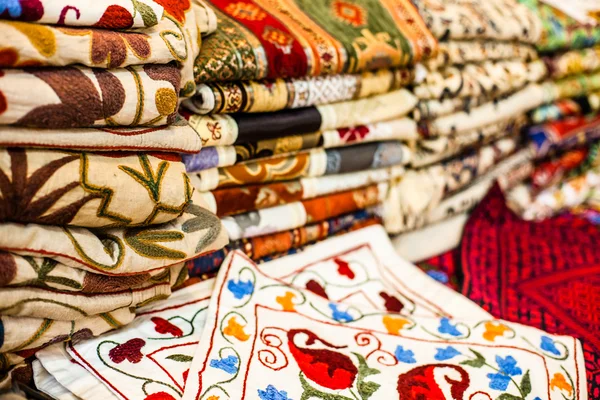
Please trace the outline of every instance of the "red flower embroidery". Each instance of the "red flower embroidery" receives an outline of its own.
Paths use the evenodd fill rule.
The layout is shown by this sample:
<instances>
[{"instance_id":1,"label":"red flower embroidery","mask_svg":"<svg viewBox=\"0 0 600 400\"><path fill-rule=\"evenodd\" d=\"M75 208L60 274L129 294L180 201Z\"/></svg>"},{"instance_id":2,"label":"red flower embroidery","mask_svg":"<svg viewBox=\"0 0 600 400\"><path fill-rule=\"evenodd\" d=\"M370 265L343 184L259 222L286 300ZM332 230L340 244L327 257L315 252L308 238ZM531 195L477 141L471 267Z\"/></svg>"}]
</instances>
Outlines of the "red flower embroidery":
<instances>
[{"instance_id":1,"label":"red flower embroidery","mask_svg":"<svg viewBox=\"0 0 600 400\"><path fill-rule=\"evenodd\" d=\"M456 371L460 374L460 380L456 380L447 376L444 377L445 382L451 386L450 392L453 400L462 400L467 389L468 389L470 382L469 376L465 370L458 366L447 364L433 364L417 367L403 374L399 375L397 388L400 399L405 400L417 399L440 400L447 399L435 380L434 371L438 369L446 368Z\"/></svg>"},{"instance_id":2,"label":"red flower embroidery","mask_svg":"<svg viewBox=\"0 0 600 400\"><path fill-rule=\"evenodd\" d=\"M152 317L151 320L155 325L155 331L162 334L170 334L176 337L180 337L183 335L183 331L179 327L162 318L158 317Z\"/></svg>"},{"instance_id":3,"label":"red flower embroidery","mask_svg":"<svg viewBox=\"0 0 600 400\"><path fill-rule=\"evenodd\" d=\"M350 267L348 263L340 259L336 258L335 257L333 261L337 264L338 268L337 270L340 275L348 277L351 280L355 278L355 274Z\"/></svg>"},{"instance_id":4,"label":"red flower embroidery","mask_svg":"<svg viewBox=\"0 0 600 400\"><path fill-rule=\"evenodd\" d=\"M325 290L321 284L314 280L309 280L305 285L306 289L324 298L328 299L328 296Z\"/></svg>"},{"instance_id":5,"label":"red flower embroidery","mask_svg":"<svg viewBox=\"0 0 600 400\"><path fill-rule=\"evenodd\" d=\"M141 361L142 357L141 349L145 344L145 340L138 338L134 338L122 344L118 345L109 351L109 356L112 361L118 364L122 362L126 359L132 363L137 363Z\"/></svg>"},{"instance_id":6,"label":"red flower embroidery","mask_svg":"<svg viewBox=\"0 0 600 400\"><path fill-rule=\"evenodd\" d=\"M144 400L176 400L173 396L165 392L157 392L146 396Z\"/></svg>"},{"instance_id":7,"label":"red flower embroidery","mask_svg":"<svg viewBox=\"0 0 600 400\"><path fill-rule=\"evenodd\" d=\"M346 128L342 128L338 129L338 133L340 138L345 142L353 142L358 140L362 140L370 131L367 126L362 125L354 127Z\"/></svg>"},{"instance_id":8,"label":"red flower embroidery","mask_svg":"<svg viewBox=\"0 0 600 400\"><path fill-rule=\"evenodd\" d=\"M311 380L324 387L334 390L340 390L348 388L352 386L358 372L357 368L348 356L340 353L325 349L313 349L296 346L295 341L296 335L303 335L307 336L306 345L313 345L317 341L330 348L337 349L345 348L347 346L336 346L320 338L312 332L304 329L290 330L287 335L288 339L288 346L290 351L303 373Z\"/></svg>"},{"instance_id":9,"label":"red flower embroidery","mask_svg":"<svg viewBox=\"0 0 600 400\"><path fill-rule=\"evenodd\" d=\"M184 385L187 381L187 380L189 373L189 369L188 369L182 373L183 377Z\"/></svg>"},{"instance_id":10,"label":"red flower embroidery","mask_svg":"<svg viewBox=\"0 0 600 400\"><path fill-rule=\"evenodd\" d=\"M185 20L185 15L186 11L190 9L191 5L189 0L155 0L155 2L159 4L163 7L166 12L176 19L182 24Z\"/></svg>"},{"instance_id":11,"label":"red flower embroidery","mask_svg":"<svg viewBox=\"0 0 600 400\"><path fill-rule=\"evenodd\" d=\"M400 312L403 308L404 306L399 299L384 292L379 293L380 297L386 302L384 304L387 311L394 312Z\"/></svg>"}]
</instances>

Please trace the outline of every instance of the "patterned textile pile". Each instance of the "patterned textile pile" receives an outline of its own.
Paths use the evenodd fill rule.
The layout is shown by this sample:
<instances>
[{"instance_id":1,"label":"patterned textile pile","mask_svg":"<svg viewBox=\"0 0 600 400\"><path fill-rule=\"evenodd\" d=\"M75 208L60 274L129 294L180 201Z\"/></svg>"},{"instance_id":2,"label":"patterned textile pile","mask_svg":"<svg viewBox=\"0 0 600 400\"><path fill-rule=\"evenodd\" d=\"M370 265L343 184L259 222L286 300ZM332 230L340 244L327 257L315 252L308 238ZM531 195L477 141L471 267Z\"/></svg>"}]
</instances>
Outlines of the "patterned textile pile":
<instances>
[{"instance_id":1,"label":"patterned textile pile","mask_svg":"<svg viewBox=\"0 0 600 400\"><path fill-rule=\"evenodd\" d=\"M538 11L546 29L544 38L539 45L539 50L545 52L543 58L549 72L549 78L545 85L547 93L552 93L553 102L547 103L532 111L531 118L536 125L529 128L528 135L536 162L536 167L529 182L510 193L510 203L525 219L540 220L575 207L581 207L597 209L599 204L600 172L599 144L600 133L600 27L587 25L547 7L539 7Z\"/></svg>"},{"instance_id":2,"label":"patterned textile pile","mask_svg":"<svg viewBox=\"0 0 600 400\"><path fill-rule=\"evenodd\" d=\"M84 6L70 0L0 1L0 386L7 384L11 367L51 343L68 341L72 343L101 334L132 322L137 308L167 297L188 278L184 261L223 247L228 239L216 215L191 186L179 153L200 151L202 141L177 113L179 100L195 91L193 64L200 48L200 35L214 30L216 21L210 10L188 1L98 0Z\"/></svg>"},{"instance_id":3,"label":"patterned textile pile","mask_svg":"<svg viewBox=\"0 0 600 400\"><path fill-rule=\"evenodd\" d=\"M184 102L183 114L202 139L204 148L197 154L182 156L192 183L208 203L214 205L232 241L227 248L189 263L192 274L198 276L218 268L229 251L239 249L254 260L276 257L337 233L378 222L376 206L387 197L390 179L402 175L404 165L410 163L412 152L407 142L418 138L416 123L408 116L416 104L416 97L405 88L414 78L414 64L437 54L437 44L413 5L407 0L381 1L327 1L317 5L312 1L247 1L231 2L215 0L209 3L217 16L219 29L205 40L196 63L198 87L194 96Z\"/></svg>"},{"instance_id":4,"label":"patterned textile pile","mask_svg":"<svg viewBox=\"0 0 600 400\"><path fill-rule=\"evenodd\" d=\"M251 399L270 400L314 399L526 399L586 399L585 370L580 342L570 337L548 334L538 329L496 319L466 298L430 278L417 268L397 256L382 226L374 226L321 242L296 255L257 265L237 249L228 255L217 277L178 291L167 301L141 309L133 323L123 329L84 342L57 344L39 351L34 366L36 385L56 398L141 399Z\"/></svg>"},{"instance_id":5,"label":"patterned textile pile","mask_svg":"<svg viewBox=\"0 0 600 400\"><path fill-rule=\"evenodd\" d=\"M496 179L500 179L507 189L525 179L531 172L530 152L521 149L520 131L528 122L527 111L543 102L547 95L538 83L544 79L547 73L546 65L538 57L534 44L541 38L542 23L531 10L513 0L501 0L482 2L470 2L455 0L421 0L416 2L425 21L439 42L440 53L418 69L413 90L419 101L411 115L418 125L419 138L416 142L410 167L404 175L393 182L385 206L385 226L391 234L403 233L394 240L399 253L411 261L421 260L457 247L469 210L479 202Z\"/></svg>"}]
</instances>

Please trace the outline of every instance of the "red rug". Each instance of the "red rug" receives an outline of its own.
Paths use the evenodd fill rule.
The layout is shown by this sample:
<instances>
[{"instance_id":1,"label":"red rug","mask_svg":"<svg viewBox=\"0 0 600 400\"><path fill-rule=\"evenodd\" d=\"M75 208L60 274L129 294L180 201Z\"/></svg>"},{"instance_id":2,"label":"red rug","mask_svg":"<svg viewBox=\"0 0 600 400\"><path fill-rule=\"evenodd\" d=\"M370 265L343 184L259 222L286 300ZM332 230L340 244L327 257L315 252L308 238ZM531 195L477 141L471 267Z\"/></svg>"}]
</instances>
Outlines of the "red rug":
<instances>
[{"instance_id":1,"label":"red rug","mask_svg":"<svg viewBox=\"0 0 600 400\"><path fill-rule=\"evenodd\" d=\"M536 223L521 220L506 207L504 198L499 188L494 187L473 213L466 226L461 246L462 267L465 279L462 292L498 318L534 326L551 333L570 335L579 338L583 345L590 399L600 399L600 230L586 220L560 217Z\"/></svg>"}]
</instances>

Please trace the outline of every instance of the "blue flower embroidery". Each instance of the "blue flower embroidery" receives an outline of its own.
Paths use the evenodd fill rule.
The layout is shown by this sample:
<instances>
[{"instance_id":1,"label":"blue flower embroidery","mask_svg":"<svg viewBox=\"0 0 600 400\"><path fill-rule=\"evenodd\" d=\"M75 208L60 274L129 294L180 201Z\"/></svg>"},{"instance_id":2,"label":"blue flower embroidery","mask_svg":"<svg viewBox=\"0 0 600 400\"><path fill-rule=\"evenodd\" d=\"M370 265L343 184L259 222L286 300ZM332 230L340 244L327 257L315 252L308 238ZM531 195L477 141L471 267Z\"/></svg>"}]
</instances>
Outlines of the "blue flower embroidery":
<instances>
[{"instance_id":1,"label":"blue flower embroidery","mask_svg":"<svg viewBox=\"0 0 600 400\"><path fill-rule=\"evenodd\" d=\"M451 346L446 347L448 348L437 348L437 352L434 358L439 361L443 361L451 359L455 357L456 356L461 354L461 352L457 350L453 347Z\"/></svg>"},{"instance_id":2,"label":"blue flower embroidery","mask_svg":"<svg viewBox=\"0 0 600 400\"><path fill-rule=\"evenodd\" d=\"M509 376L499 373L491 373L487 374L487 376L490 380L489 387L492 389L501 391L505 391L510 383L511 379Z\"/></svg>"},{"instance_id":3,"label":"blue flower embroidery","mask_svg":"<svg viewBox=\"0 0 600 400\"><path fill-rule=\"evenodd\" d=\"M463 334L457 329L456 325L452 325L447 317L443 317L440 321L440 325L438 328L438 332L445 334L448 334L452 336L460 336Z\"/></svg>"},{"instance_id":4,"label":"blue flower embroidery","mask_svg":"<svg viewBox=\"0 0 600 400\"><path fill-rule=\"evenodd\" d=\"M211 367L220 369L230 374L235 374L238 370L238 361L239 361L238 357L230 355L223 359L213 359L209 362Z\"/></svg>"},{"instance_id":5,"label":"blue flower embroidery","mask_svg":"<svg viewBox=\"0 0 600 400\"><path fill-rule=\"evenodd\" d=\"M243 298L244 296L252 294L254 289L254 284L250 281L244 281L240 280L236 281L237 280L229 279L227 286L228 290L233 293L234 297L239 300Z\"/></svg>"},{"instance_id":6,"label":"blue flower embroidery","mask_svg":"<svg viewBox=\"0 0 600 400\"><path fill-rule=\"evenodd\" d=\"M4 13L5 10L8 10L9 15L13 18L16 18L22 15L22 8L19 0L0 0L0 14Z\"/></svg>"},{"instance_id":7,"label":"blue flower embroidery","mask_svg":"<svg viewBox=\"0 0 600 400\"><path fill-rule=\"evenodd\" d=\"M287 393L286 391L278 391L274 386L270 385L269 384L266 390L258 390L258 394L261 400L293 400L290 398L288 398Z\"/></svg>"},{"instance_id":8,"label":"blue flower embroidery","mask_svg":"<svg viewBox=\"0 0 600 400\"><path fill-rule=\"evenodd\" d=\"M541 339L541 346L540 344L541 349L557 356L560 356L560 352L551 337L546 336L542 336Z\"/></svg>"},{"instance_id":9,"label":"blue flower embroidery","mask_svg":"<svg viewBox=\"0 0 600 400\"><path fill-rule=\"evenodd\" d=\"M429 276L435 280L444 284L448 283L449 281L448 275L441 271L431 270L426 272L428 276Z\"/></svg>"},{"instance_id":10,"label":"blue flower embroidery","mask_svg":"<svg viewBox=\"0 0 600 400\"><path fill-rule=\"evenodd\" d=\"M345 311L339 310L337 305L333 303L329 303L329 307L332 311L332 316L336 321L341 322L349 322L354 320L354 318L349 313Z\"/></svg>"},{"instance_id":11,"label":"blue flower embroidery","mask_svg":"<svg viewBox=\"0 0 600 400\"><path fill-rule=\"evenodd\" d=\"M499 372L487 374L487 376L490 380L489 388L497 390L502 391L506 390L511 380L511 376L516 376L522 374L522 369L517 366L517 362L512 356L508 356L504 358L496 355L496 362L499 368Z\"/></svg>"},{"instance_id":12,"label":"blue flower embroidery","mask_svg":"<svg viewBox=\"0 0 600 400\"><path fill-rule=\"evenodd\" d=\"M395 356L398 361L410 364L416 363L416 359L414 357L414 352L411 350L405 350L402 345L401 347L400 345L396 347Z\"/></svg>"}]
</instances>

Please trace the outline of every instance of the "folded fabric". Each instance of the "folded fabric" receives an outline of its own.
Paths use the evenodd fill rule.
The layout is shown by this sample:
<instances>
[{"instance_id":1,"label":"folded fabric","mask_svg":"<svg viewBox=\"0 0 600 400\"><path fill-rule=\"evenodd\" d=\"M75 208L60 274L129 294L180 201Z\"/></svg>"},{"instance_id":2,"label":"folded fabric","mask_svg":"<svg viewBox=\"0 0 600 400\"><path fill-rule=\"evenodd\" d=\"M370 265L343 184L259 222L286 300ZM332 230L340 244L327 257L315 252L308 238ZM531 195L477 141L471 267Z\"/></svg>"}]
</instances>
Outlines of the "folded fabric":
<instances>
[{"instance_id":1,"label":"folded fabric","mask_svg":"<svg viewBox=\"0 0 600 400\"><path fill-rule=\"evenodd\" d=\"M3 328L0 336L3 340L0 349L0 366L15 364L11 361L13 354L25 358L32 356L37 351L46 346L67 341L78 342L94 336L98 336L111 330L119 328L131 322L136 314L128 307L124 307L118 310L72 321L56 321L45 318L34 318L22 317L0 316L0 324Z\"/></svg>"},{"instance_id":2,"label":"folded fabric","mask_svg":"<svg viewBox=\"0 0 600 400\"><path fill-rule=\"evenodd\" d=\"M411 83L414 77L413 71L405 69L395 69L357 74L344 74L313 77L278 79L273 81L219 82L198 85L194 96L184 102L185 106L193 112L200 114L208 114L246 112L267 112L327 104L373 96L398 89Z\"/></svg>"},{"instance_id":3,"label":"folded fabric","mask_svg":"<svg viewBox=\"0 0 600 400\"><path fill-rule=\"evenodd\" d=\"M197 154L201 147L201 139L182 117L177 116L171 125L155 127L122 128L116 127L57 129L28 128L9 126L0 126L0 146L5 147L46 148L72 150L103 151L140 151L182 153L192 153Z\"/></svg>"},{"instance_id":4,"label":"folded fabric","mask_svg":"<svg viewBox=\"0 0 600 400\"><path fill-rule=\"evenodd\" d=\"M53 320L72 321L109 312L125 307L136 308L155 301L169 297L172 288L182 283L187 276L187 271L183 262L166 269L162 274L156 276L150 281L121 290L110 293L88 293L69 291L62 291L47 287L38 287L26 286L0 289L0 314L16 317L47 318Z\"/></svg>"},{"instance_id":5,"label":"folded fabric","mask_svg":"<svg viewBox=\"0 0 600 400\"><path fill-rule=\"evenodd\" d=\"M566 152L541 163L536 166L531 176L532 190L537 191L555 184L561 181L566 177L572 175L580 175L599 162L600 148L600 142L595 142L587 147L570 150Z\"/></svg>"},{"instance_id":6,"label":"folded fabric","mask_svg":"<svg viewBox=\"0 0 600 400\"><path fill-rule=\"evenodd\" d=\"M593 72L600 69L600 47L595 47L593 48L579 49L552 56L546 56L543 59L548 69L550 77L554 79L557 79L576 74Z\"/></svg>"},{"instance_id":7,"label":"folded fabric","mask_svg":"<svg viewBox=\"0 0 600 400\"><path fill-rule=\"evenodd\" d=\"M596 245L600 239L600 232L597 227L584 220L569 218L555 218L534 223L522 220L508 209L501 191L495 188L483 201L473 213L466 226L461 246L462 265L465 281L462 292L488 310L496 317L530 325L553 332L567 333L576 337L582 342L587 378L581 380L581 386L587 382L589 398L597 398L600 394L600 336L598 330L599 303L597 299L597 287L600 276L600 260ZM564 347L545 338L545 351L555 357L562 357ZM573 390L569 396L568 386L564 385L563 393L568 397L575 395ZM562 387L561 379L550 374L551 379Z\"/></svg>"},{"instance_id":8,"label":"folded fabric","mask_svg":"<svg viewBox=\"0 0 600 400\"><path fill-rule=\"evenodd\" d=\"M214 280L208 280L175 292L169 299L141 310L126 328L106 334L100 337L73 344L53 346L38 352L37 357L46 368L64 384L66 388L80 395L86 395L97 390L107 390L115 398L143 399L149 396L177 399L183 395L187 373L203 329ZM70 357L84 368L72 368L66 362ZM135 369L129 372L128 367L131 363L135 364Z\"/></svg>"},{"instance_id":9,"label":"folded fabric","mask_svg":"<svg viewBox=\"0 0 600 400\"><path fill-rule=\"evenodd\" d=\"M600 90L600 72L595 72L597 73L574 75L555 81L548 82L545 84L546 88L552 95L552 100L583 96Z\"/></svg>"},{"instance_id":10,"label":"folded fabric","mask_svg":"<svg viewBox=\"0 0 600 400\"><path fill-rule=\"evenodd\" d=\"M522 128L526 125L528 121L525 115L503 121L486 126L463 134L450 136L443 136L431 139L423 139L416 142L416 146L412 150L411 167L421 167L435 163L458 154L462 151L468 148L478 147L499 139L506 136L518 136Z\"/></svg>"},{"instance_id":11,"label":"folded fabric","mask_svg":"<svg viewBox=\"0 0 600 400\"><path fill-rule=\"evenodd\" d=\"M246 142L252 142L263 139L269 139L287 136L368 124L404 117L415 105L417 100L410 92L404 89L391 92L369 98L291 110L284 110L271 113L243 113L228 115L214 115L210 116L191 114L182 110L182 114L201 137L203 146L229 145Z\"/></svg>"},{"instance_id":12,"label":"folded fabric","mask_svg":"<svg viewBox=\"0 0 600 400\"><path fill-rule=\"evenodd\" d=\"M216 215L222 217L266 208L349 190L387 181L402 176L404 170L400 165L388 168L372 169L350 173L318 177L301 178L295 181L280 182L219 189L211 192L199 192L206 204L211 204L211 209L216 209Z\"/></svg>"},{"instance_id":13,"label":"folded fabric","mask_svg":"<svg viewBox=\"0 0 600 400\"><path fill-rule=\"evenodd\" d=\"M478 177L490 170L500 161L515 151L519 140L512 138L504 138L479 149L469 151L455 158L418 170L408 170L402 177L391 184L389 194L384 204L384 218L386 229L392 234L407 230L422 216L436 207L447 194L461 189L472 182Z\"/></svg>"},{"instance_id":14,"label":"folded fabric","mask_svg":"<svg viewBox=\"0 0 600 400\"><path fill-rule=\"evenodd\" d=\"M419 0L415 2L428 27L437 39L475 39L479 40L488 39L525 42L535 44L540 38L542 34L542 24L535 14L525 6L520 4L515 0L476 1L450 0Z\"/></svg>"},{"instance_id":15,"label":"folded fabric","mask_svg":"<svg viewBox=\"0 0 600 400\"><path fill-rule=\"evenodd\" d=\"M428 30L418 12L410 2L405 0L383 1L372 1L360 0L350 3L331 0L317 4L309 0L284 1L280 0L257 0L232 3L225 0L210 0L217 14L219 30L205 40L196 63L196 81L200 83L216 81L241 81L353 73L369 70L408 66L434 55L437 50L437 43Z\"/></svg>"},{"instance_id":16,"label":"folded fabric","mask_svg":"<svg viewBox=\"0 0 600 400\"><path fill-rule=\"evenodd\" d=\"M413 90L418 99L435 99L489 96L497 96L517 90L529 83L534 83L544 78L547 72L545 63L540 60L527 63L522 61L486 61L475 64L468 64L458 67L447 67L437 72L429 72L423 81L416 85Z\"/></svg>"},{"instance_id":17,"label":"folded fabric","mask_svg":"<svg viewBox=\"0 0 600 400\"><path fill-rule=\"evenodd\" d=\"M543 32L535 43L538 50L544 52L549 52L563 49L567 49L591 47L600 43L600 29L592 24L583 24L559 10L548 4L542 0L517 0L523 5L529 8L541 22L543 28Z\"/></svg>"},{"instance_id":18,"label":"folded fabric","mask_svg":"<svg viewBox=\"0 0 600 400\"><path fill-rule=\"evenodd\" d=\"M239 253L234 253L225 263L218 276L204 331L190 370L183 399L206 398L226 393L233 398L256 396L264 398L299 398L343 396L347 398L397 395L401 398L419 398L414 392L420 385L420 394L444 399L446 390L456 398L476 397L484 392L484 398L505 394L517 397L520 393L552 399L562 399L566 390L551 385L548 377L561 377L572 393L584 399L587 395L583 377L585 373L580 343L571 337L549 335L537 329L500 320L490 320L486 313L479 320L473 313L471 319L451 318L439 313L459 298L449 289L427 277L417 268L408 264L396 266L397 273L404 277L421 274L428 284L431 296L425 300L426 291L409 292L413 285L401 291L416 302L401 302L395 292L369 290L367 295L377 295L378 302L364 307L365 296L350 296L337 304L337 287L364 282L365 271L349 257L341 255L327 261L323 279L328 285L324 298L305 289L264 276L269 264L254 265ZM376 285L395 289L397 274L384 283L389 274L385 264L379 268L384 274ZM547 351L546 342L560 348L558 357ZM406 304L398 313L386 311L387 306L398 310L396 301ZM220 367L228 356L233 366L226 370ZM355 289L342 287L339 292L353 294ZM440 303L441 310L430 312Z\"/></svg>"},{"instance_id":19,"label":"folded fabric","mask_svg":"<svg viewBox=\"0 0 600 400\"><path fill-rule=\"evenodd\" d=\"M547 188L538 193L531 193L528 187L521 187L514 190L510 195L510 202L513 209L526 220L534 220L539 221L555 215L564 210L582 205L600 189L600 168L595 167L580 175L569 179Z\"/></svg>"},{"instance_id":20,"label":"folded fabric","mask_svg":"<svg viewBox=\"0 0 600 400\"><path fill-rule=\"evenodd\" d=\"M100 126L151 126L164 125L175 120L178 103L178 94L181 82L181 73L175 65L150 65L134 66L122 69L106 70L72 66L56 68L0 69L0 120L0 124L12 124L22 126L55 129ZM22 92L28 88L35 88L35 96L24 96Z\"/></svg>"},{"instance_id":21,"label":"folded fabric","mask_svg":"<svg viewBox=\"0 0 600 400\"><path fill-rule=\"evenodd\" d=\"M517 116L535 108L545 102L552 99L550 93L543 86L535 84L529 84L528 86L506 98L495 102L490 102L478 107L472 109L468 112L460 112L444 116L428 121L420 121L419 125L419 129L422 135L426 136L438 136L459 134L484 126L499 122L506 119Z\"/></svg>"},{"instance_id":22,"label":"folded fabric","mask_svg":"<svg viewBox=\"0 0 600 400\"><path fill-rule=\"evenodd\" d=\"M181 156L188 172L196 172L211 168L229 166L246 161L320 147L327 148L345 146L359 143L388 140L401 140L406 141L415 140L420 137L417 130L417 126L414 120L409 118L400 118L382 122L345 128L334 129L300 135L294 135L237 144L233 146L223 146L205 147L198 153Z\"/></svg>"},{"instance_id":23,"label":"folded fabric","mask_svg":"<svg viewBox=\"0 0 600 400\"><path fill-rule=\"evenodd\" d=\"M508 96L503 96L483 95L481 96L473 97L437 99L429 100L420 100L413 111L411 113L411 117L416 121L433 119L460 111L470 112L473 107L477 107L494 100L498 99L498 100Z\"/></svg>"},{"instance_id":24,"label":"folded fabric","mask_svg":"<svg viewBox=\"0 0 600 400\"><path fill-rule=\"evenodd\" d=\"M353 230L374 224L380 224L381 220L372 209L364 210L358 211L317 223L282 232L233 241L223 249L186 262L190 277L199 277L205 274L213 272L219 269L227 255L234 250L239 250L254 261L261 262L270 258L288 254L299 251L306 245L325 239L344 232Z\"/></svg>"},{"instance_id":25,"label":"folded fabric","mask_svg":"<svg viewBox=\"0 0 600 400\"><path fill-rule=\"evenodd\" d=\"M542 158L549 154L562 150L567 150L600 138L600 114L586 117L574 117L559 121L554 121L541 125L530 127L528 131L528 136L530 141L530 145L533 149L537 158Z\"/></svg>"},{"instance_id":26,"label":"folded fabric","mask_svg":"<svg viewBox=\"0 0 600 400\"><path fill-rule=\"evenodd\" d=\"M0 259L3 270L0 282L0 293L7 288L17 289L22 288L40 288L63 293L68 292L93 295L98 293L103 294L122 292L134 287L149 286L153 284L163 282L171 273L171 268L148 273L129 276L110 276L98 274L64 265L50 258L23 256L6 252L0 252ZM181 279L186 277L182 275Z\"/></svg>"},{"instance_id":27,"label":"folded fabric","mask_svg":"<svg viewBox=\"0 0 600 400\"><path fill-rule=\"evenodd\" d=\"M231 241L285 231L301 227L305 225L321 221L373 206L383 201L387 194L388 184L384 182L366 187L286 204L238 215L221 218L222 223L226 230Z\"/></svg>"},{"instance_id":28,"label":"folded fabric","mask_svg":"<svg viewBox=\"0 0 600 400\"><path fill-rule=\"evenodd\" d=\"M528 150L524 149L515 154L500 159L497 164L481 168L479 172L466 179L450 194L438 188L433 190L428 197L423 197L420 204L414 204L412 192L401 192L411 188L408 184L412 183L412 191L427 190L427 183L424 178L422 187L415 188L415 184L410 181L403 185L398 185L396 191L390 190L391 194L384 204L383 219L387 230L393 233L398 233L416 229L438 222L450 217L470 210L483 198L492 184L497 180L507 189L515 186L528 178L532 171L531 154ZM420 212L412 212L418 207L423 207ZM413 175L407 174L408 179L412 180Z\"/></svg>"},{"instance_id":29,"label":"folded fabric","mask_svg":"<svg viewBox=\"0 0 600 400\"><path fill-rule=\"evenodd\" d=\"M587 95L566 99L560 99L551 103L545 104L531 111L530 115L531 121L535 124L539 124L564 119L571 116L581 116L596 112L600 109L600 92L595 92Z\"/></svg>"},{"instance_id":30,"label":"folded fabric","mask_svg":"<svg viewBox=\"0 0 600 400\"><path fill-rule=\"evenodd\" d=\"M155 25L163 18L163 3L169 3L162 0L139 0L135 2L128 0L97 0L83 8L81 2L70 0L38 0L32 1L18 0L6 4L0 13L0 19L27 21L45 24L72 26L92 26L100 28L117 29L147 27Z\"/></svg>"},{"instance_id":31,"label":"folded fabric","mask_svg":"<svg viewBox=\"0 0 600 400\"><path fill-rule=\"evenodd\" d=\"M45 394L56 400L78 400L79 398L56 380L54 376L49 373L42 365L39 360L33 360L32 365L34 375L33 376L35 387ZM107 388L103 394L105 400L117 399ZM74 370L76 365L73 361L71 365L71 369ZM94 399L91 397L87 397L89 400Z\"/></svg>"},{"instance_id":32,"label":"folded fabric","mask_svg":"<svg viewBox=\"0 0 600 400\"><path fill-rule=\"evenodd\" d=\"M24 22L0 21L0 29L3 34L0 38L0 46L4 55L0 60L0 67L55 66L62 66L74 64L82 64L90 67L107 68L116 68L142 64L166 64L172 61L179 61L178 56L187 54L187 45L182 24L174 18L165 17L153 27L141 30L114 31L95 27L79 28L57 27Z\"/></svg>"},{"instance_id":33,"label":"folded fabric","mask_svg":"<svg viewBox=\"0 0 600 400\"><path fill-rule=\"evenodd\" d=\"M195 174L190 174L190 181L198 191L207 191L220 188L297 179L304 177L312 177L353 172L375 168L380 168L397 165L403 165L410 162L411 150L401 142L388 141L368 143L353 146L330 149L324 149L320 148L305 152L250 161L242 164L205 170Z\"/></svg>"},{"instance_id":34,"label":"folded fabric","mask_svg":"<svg viewBox=\"0 0 600 400\"><path fill-rule=\"evenodd\" d=\"M201 197L194 195L191 202L184 207L183 214L174 220L164 224L147 227L117 228L101 230L92 230L74 227L46 226L31 224L6 223L0 224L0 249L24 256L41 256L49 258L67 266L105 275L131 275L156 271L179 263L213 250L221 249L227 242L227 233L223 230L219 220L206 206Z\"/></svg>"},{"instance_id":35,"label":"folded fabric","mask_svg":"<svg viewBox=\"0 0 600 400\"><path fill-rule=\"evenodd\" d=\"M179 217L190 200L193 192L178 155L163 153L93 153L11 148L0 149L0 221L57 225L68 225L85 227L142 226L167 222Z\"/></svg>"},{"instance_id":36,"label":"folded fabric","mask_svg":"<svg viewBox=\"0 0 600 400\"><path fill-rule=\"evenodd\" d=\"M63 400L63 399L57 395L67 392L71 397L64 397L64 400L76 400L82 399L93 400L115 400L119 399L108 387L104 385L84 368L81 364L70 356L65 349L64 345L56 344L46 347L35 354L37 358L32 363L34 371L34 381L37 388L45 393L58 399ZM47 360L51 360L51 362L46 362L48 369L40 362L40 359Z\"/></svg>"},{"instance_id":37,"label":"folded fabric","mask_svg":"<svg viewBox=\"0 0 600 400\"><path fill-rule=\"evenodd\" d=\"M488 61L501 60L519 60L525 62L530 62L539 58L537 52L533 45L516 42L510 42L491 40L453 40L440 42L438 46L439 48L438 55L424 63L430 71L435 71L443 67Z\"/></svg>"}]
</instances>

